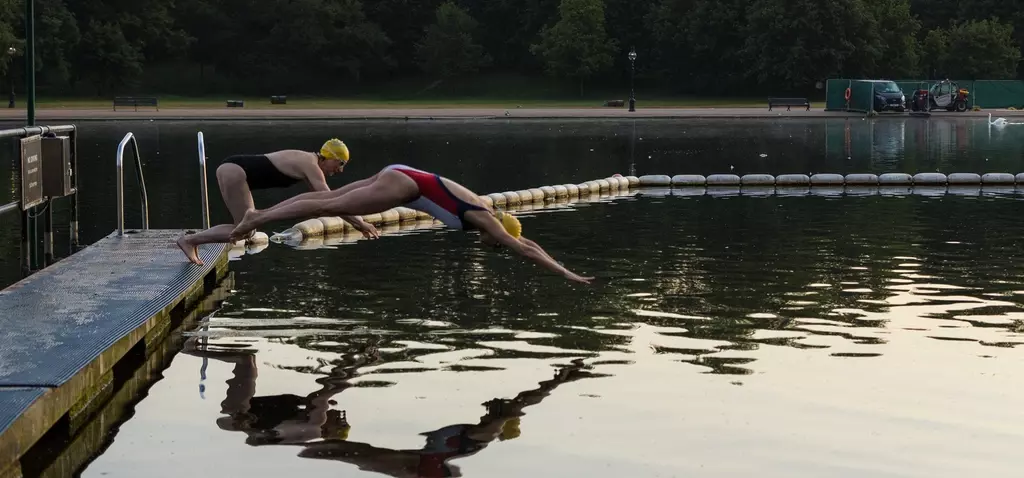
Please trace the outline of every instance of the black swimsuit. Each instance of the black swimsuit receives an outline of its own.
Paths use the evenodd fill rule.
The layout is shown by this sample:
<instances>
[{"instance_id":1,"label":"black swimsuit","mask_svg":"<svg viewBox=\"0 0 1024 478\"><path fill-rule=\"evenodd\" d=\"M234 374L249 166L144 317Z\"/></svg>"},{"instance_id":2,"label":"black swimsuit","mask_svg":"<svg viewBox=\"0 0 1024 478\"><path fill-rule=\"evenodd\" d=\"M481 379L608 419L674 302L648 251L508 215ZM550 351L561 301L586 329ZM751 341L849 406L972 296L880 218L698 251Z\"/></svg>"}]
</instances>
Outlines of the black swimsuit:
<instances>
[{"instance_id":1,"label":"black swimsuit","mask_svg":"<svg viewBox=\"0 0 1024 478\"><path fill-rule=\"evenodd\" d=\"M250 190L277 188L286 188L302 180L296 179L286 175L279 171L273 164L266 155L234 155L225 159L222 163L232 163L241 167L246 172L246 180Z\"/></svg>"}]
</instances>

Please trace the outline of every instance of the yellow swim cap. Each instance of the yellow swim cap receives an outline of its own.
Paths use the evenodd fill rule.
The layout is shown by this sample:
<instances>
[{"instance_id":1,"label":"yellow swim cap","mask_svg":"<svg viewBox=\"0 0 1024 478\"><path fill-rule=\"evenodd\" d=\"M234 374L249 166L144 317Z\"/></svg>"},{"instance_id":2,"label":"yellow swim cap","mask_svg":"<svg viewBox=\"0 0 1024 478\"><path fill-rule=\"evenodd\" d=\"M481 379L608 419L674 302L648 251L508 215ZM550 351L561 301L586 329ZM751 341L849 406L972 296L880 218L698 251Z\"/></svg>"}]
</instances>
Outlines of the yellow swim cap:
<instances>
[{"instance_id":1,"label":"yellow swim cap","mask_svg":"<svg viewBox=\"0 0 1024 478\"><path fill-rule=\"evenodd\" d=\"M495 216L499 221L508 233L517 239L521 237L522 229L521 223L516 217L511 214L506 213L502 211L496 211Z\"/></svg>"},{"instance_id":2,"label":"yellow swim cap","mask_svg":"<svg viewBox=\"0 0 1024 478\"><path fill-rule=\"evenodd\" d=\"M349 162L349 151L347 147L343 142L336 138L332 138L323 144L320 150L320 155L327 159L338 160L344 163Z\"/></svg>"},{"instance_id":3,"label":"yellow swim cap","mask_svg":"<svg viewBox=\"0 0 1024 478\"><path fill-rule=\"evenodd\" d=\"M520 425L520 418L516 417L506 422L503 426L499 438L502 441L518 438L521 434Z\"/></svg>"}]
</instances>

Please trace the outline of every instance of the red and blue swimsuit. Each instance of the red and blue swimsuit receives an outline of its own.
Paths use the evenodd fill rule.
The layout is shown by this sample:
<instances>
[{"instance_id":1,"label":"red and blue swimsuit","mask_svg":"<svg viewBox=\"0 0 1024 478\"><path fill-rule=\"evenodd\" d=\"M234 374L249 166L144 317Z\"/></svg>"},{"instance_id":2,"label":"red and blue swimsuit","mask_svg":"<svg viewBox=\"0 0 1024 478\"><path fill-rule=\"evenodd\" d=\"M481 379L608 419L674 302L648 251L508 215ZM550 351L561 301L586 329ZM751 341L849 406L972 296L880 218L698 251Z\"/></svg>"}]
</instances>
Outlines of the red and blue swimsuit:
<instances>
[{"instance_id":1,"label":"red and blue swimsuit","mask_svg":"<svg viewBox=\"0 0 1024 478\"><path fill-rule=\"evenodd\" d=\"M418 186L420 193L417 198L402 206L429 214L450 228L468 230L476 229L473 225L463 220L465 212L471 210L486 210L485 208L468 203L455 196L444 184L440 176L401 164L395 164L386 166L385 170L395 170L411 178Z\"/></svg>"}]
</instances>

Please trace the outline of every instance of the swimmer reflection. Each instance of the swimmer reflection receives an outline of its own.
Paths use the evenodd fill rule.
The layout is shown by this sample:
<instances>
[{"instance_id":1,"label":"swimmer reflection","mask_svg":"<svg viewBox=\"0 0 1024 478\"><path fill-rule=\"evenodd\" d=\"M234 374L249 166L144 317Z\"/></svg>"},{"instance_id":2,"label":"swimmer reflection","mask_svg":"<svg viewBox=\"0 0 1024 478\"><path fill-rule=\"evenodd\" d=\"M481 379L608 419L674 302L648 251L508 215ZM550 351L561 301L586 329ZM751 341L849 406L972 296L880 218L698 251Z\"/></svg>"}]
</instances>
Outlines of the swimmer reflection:
<instances>
[{"instance_id":1,"label":"swimmer reflection","mask_svg":"<svg viewBox=\"0 0 1024 478\"><path fill-rule=\"evenodd\" d=\"M520 421L526 407L538 404L560 385L582 379L607 376L587 370L589 366L578 359L556 370L551 379L539 382L538 387L520 393L512 399L496 398L483 403L486 413L474 424L455 424L420 434L427 438L423 448L399 450L346 440L350 427L343 411L329 410L330 406L335 404L331 397L354 385L348 381L356 374L358 368L372 364L379 359L375 347L368 347L343 356L344 363L332 370L329 376L317 381L325 386L304 398L289 394L254 398L256 373L255 354L248 350L212 351L185 348L186 352L235 364L222 412L228 415L217 419L218 426L224 430L246 432L248 445L284 445L301 446L300 457L345 462L364 470L396 477L462 477L459 467L448 462L453 459L474 455L495 440L512 440L520 435Z\"/></svg>"},{"instance_id":2,"label":"swimmer reflection","mask_svg":"<svg viewBox=\"0 0 1024 478\"><path fill-rule=\"evenodd\" d=\"M316 380L323 387L303 397L291 394L255 396L257 373L254 349L212 349L208 346L199 346L195 337L186 342L184 352L191 355L214 359L233 364L232 378L227 380L228 387L221 411L226 415L217 419L217 426L224 430L245 432L248 436L245 443L255 446L273 444L305 443L310 440L332 437L346 438L349 428L344 411L329 409L337 403L332 398L342 391L355 385L348 381L359 367L373 364L380 358L375 344L366 344L351 352L342 355L342 363L334 367L327 376Z\"/></svg>"}]
</instances>

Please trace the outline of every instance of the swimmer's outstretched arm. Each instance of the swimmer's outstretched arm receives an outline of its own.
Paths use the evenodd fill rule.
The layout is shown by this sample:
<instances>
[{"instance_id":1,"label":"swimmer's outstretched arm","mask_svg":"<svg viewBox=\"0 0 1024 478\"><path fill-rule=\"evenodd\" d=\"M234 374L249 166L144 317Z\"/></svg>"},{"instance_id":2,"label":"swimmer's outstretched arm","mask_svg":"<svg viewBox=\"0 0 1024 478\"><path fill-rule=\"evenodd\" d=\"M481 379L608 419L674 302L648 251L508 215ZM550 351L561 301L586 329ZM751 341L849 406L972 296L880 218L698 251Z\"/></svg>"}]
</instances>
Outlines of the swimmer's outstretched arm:
<instances>
[{"instance_id":1,"label":"swimmer's outstretched arm","mask_svg":"<svg viewBox=\"0 0 1024 478\"><path fill-rule=\"evenodd\" d=\"M582 277L568 270L556 261L540 246L535 242L524 237L518 239L508 234L498 221L491 217L487 218L491 220L480 220L474 221L478 227L488 233L498 241L510 249L530 259L551 271L559 274L569 280L589 284L593 277Z\"/></svg>"},{"instance_id":2,"label":"swimmer's outstretched arm","mask_svg":"<svg viewBox=\"0 0 1024 478\"><path fill-rule=\"evenodd\" d=\"M531 259L552 271L559 273L569 280L589 284L595 277L582 277L570 271L561 265L556 261L540 246L536 243L522 237L518 240L509 236L515 243L520 244L518 248L510 246L513 250Z\"/></svg>"}]
</instances>

